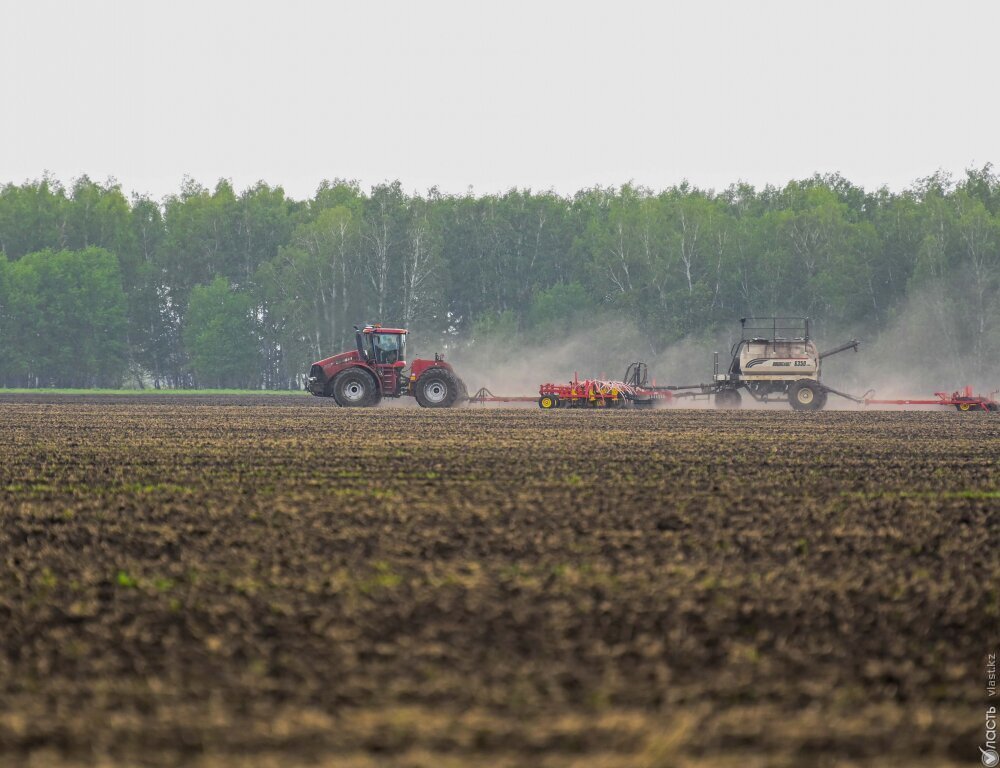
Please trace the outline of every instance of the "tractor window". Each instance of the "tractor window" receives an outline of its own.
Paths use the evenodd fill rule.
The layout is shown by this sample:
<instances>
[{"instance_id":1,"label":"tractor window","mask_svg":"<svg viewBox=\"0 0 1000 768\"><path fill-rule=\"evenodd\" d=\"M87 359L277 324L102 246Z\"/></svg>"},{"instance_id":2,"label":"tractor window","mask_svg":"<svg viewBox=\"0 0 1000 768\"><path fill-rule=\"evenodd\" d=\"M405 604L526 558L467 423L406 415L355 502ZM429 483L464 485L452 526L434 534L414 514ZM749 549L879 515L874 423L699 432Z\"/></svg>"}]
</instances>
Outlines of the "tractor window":
<instances>
[{"instance_id":1,"label":"tractor window","mask_svg":"<svg viewBox=\"0 0 1000 768\"><path fill-rule=\"evenodd\" d=\"M375 354L376 362L382 364L392 364L398 362L403 359L403 339L401 334L373 334L374 340Z\"/></svg>"}]
</instances>

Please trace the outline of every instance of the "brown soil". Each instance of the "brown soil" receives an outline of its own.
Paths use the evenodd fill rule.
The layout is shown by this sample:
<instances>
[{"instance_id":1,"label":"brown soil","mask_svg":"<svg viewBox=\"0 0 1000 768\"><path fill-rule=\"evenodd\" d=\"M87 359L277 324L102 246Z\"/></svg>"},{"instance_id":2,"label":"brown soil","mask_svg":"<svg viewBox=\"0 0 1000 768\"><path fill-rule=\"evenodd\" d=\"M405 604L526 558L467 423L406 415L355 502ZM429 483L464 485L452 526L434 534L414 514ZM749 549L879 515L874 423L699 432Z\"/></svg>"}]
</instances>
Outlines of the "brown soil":
<instances>
[{"instance_id":1,"label":"brown soil","mask_svg":"<svg viewBox=\"0 0 1000 768\"><path fill-rule=\"evenodd\" d=\"M1000 418L990 414L658 411L649 413L516 410L339 409L324 399L5 397L0 417L0 764L189 765L536 766L972 765L977 759L985 699L983 658L996 648L1000 623L1000 495L996 475Z\"/></svg>"}]
</instances>

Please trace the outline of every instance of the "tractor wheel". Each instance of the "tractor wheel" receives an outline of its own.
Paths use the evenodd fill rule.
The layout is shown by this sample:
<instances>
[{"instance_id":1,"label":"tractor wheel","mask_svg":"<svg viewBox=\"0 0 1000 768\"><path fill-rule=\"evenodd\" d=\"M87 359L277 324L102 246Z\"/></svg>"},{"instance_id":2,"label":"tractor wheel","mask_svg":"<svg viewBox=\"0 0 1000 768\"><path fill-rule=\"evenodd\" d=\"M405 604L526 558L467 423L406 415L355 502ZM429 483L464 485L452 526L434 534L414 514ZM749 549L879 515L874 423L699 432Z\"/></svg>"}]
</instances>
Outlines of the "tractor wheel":
<instances>
[{"instance_id":1,"label":"tractor wheel","mask_svg":"<svg viewBox=\"0 0 1000 768\"><path fill-rule=\"evenodd\" d=\"M792 384L789 389L789 401L793 409L802 411L819 410L825 402L824 394L818 383L809 379L800 379Z\"/></svg>"},{"instance_id":2,"label":"tractor wheel","mask_svg":"<svg viewBox=\"0 0 1000 768\"><path fill-rule=\"evenodd\" d=\"M741 409L742 399L740 392L735 389L723 389L715 394L714 402L716 409Z\"/></svg>"},{"instance_id":3,"label":"tractor wheel","mask_svg":"<svg viewBox=\"0 0 1000 768\"><path fill-rule=\"evenodd\" d=\"M339 406L346 407L368 407L376 405L381 398L377 385L372 375L358 368L352 368L342 372L335 377L332 383L332 394Z\"/></svg>"},{"instance_id":4,"label":"tractor wheel","mask_svg":"<svg viewBox=\"0 0 1000 768\"><path fill-rule=\"evenodd\" d=\"M540 409L547 410L557 408L561 405L558 396L547 394L540 397L538 402Z\"/></svg>"},{"instance_id":5,"label":"tractor wheel","mask_svg":"<svg viewBox=\"0 0 1000 768\"><path fill-rule=\"evenodd\" d=\"M454 406L459 397L462 388L461 381L452 373L446 369L431 369L422 375L416 383L414 391L417 402L420 406L430 408L445 408Z\"/></svg>"}]
</instances>

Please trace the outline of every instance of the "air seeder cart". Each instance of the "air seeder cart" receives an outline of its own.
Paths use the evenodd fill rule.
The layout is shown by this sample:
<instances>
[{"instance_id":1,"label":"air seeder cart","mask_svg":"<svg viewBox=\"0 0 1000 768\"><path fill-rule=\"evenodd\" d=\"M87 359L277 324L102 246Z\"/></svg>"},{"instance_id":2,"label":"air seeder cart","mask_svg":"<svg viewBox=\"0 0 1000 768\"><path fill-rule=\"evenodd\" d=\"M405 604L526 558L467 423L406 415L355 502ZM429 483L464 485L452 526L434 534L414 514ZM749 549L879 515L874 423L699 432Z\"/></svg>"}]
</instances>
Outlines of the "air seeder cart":
<instances>
[{"instance_id":1,"label":"air seeder cart","mask_svg":"<svg viewBox=\"0 0 1000 768\"><path fill-rule=\"evenodd\" d=\"M712 397L717 408L739 408L742 403L741 390L758 402L787 401L794 410L820 410L826 405L829 393L854 400L851 396L824 385L821 381L821 364L824 359L848 350L857 351L860 341L853 339L835 348L820 352L811 337L809 318L766 317L768 318L741 318L741 338L732 346L729 368L720 374L718 352L715 356L713 380L711 384L671 386L670 390L689 396L701 394Z\"/></svg>"}]
</instances>

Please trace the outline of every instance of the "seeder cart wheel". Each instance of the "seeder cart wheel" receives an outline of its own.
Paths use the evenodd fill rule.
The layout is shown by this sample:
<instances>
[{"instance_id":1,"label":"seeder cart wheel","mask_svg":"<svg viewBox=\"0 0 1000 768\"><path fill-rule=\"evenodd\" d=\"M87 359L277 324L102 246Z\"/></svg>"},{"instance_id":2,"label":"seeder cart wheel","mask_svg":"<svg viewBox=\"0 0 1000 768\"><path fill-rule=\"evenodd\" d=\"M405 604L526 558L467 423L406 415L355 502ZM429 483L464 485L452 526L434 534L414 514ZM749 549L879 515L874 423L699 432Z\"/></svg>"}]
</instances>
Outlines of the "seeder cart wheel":
<instances>
[{"instance_id":1,"label":"seeder cart wheel","mask_svg":"<svg viewBox=\"0 0 1000 768\"><path fill-rule=\"evenodd\" d=\"M559 400L557 396L549 394L547 395L542 395L539 399L538 403L540 408L544 410L553 409L559 407Z\"/></svg>"},{"instance_id":2,"label":"seeder cart wheel","mask_svg":"<svg viewBox=\"0 0 1000 768\"><path fill-rule=\"evenodd\" d=\"M716 409L724 409L731 410L741 408L742 402L742 398L740 392L735 389L723 389L715 394L714 401Z\"/></svg>"},{"instance_id":3,"label":"seeder cart wheel","mask_svg":"<svg viewBox=\"0 0 1000 768\"><path fill-rule=\"evenodd\" d=\"M817 383L809 379L800 379L792 384L789 390L789 401L793 409L802 411L813 410L819 410L825 403L824 394Z\"/></svg>"}]
</instances>

